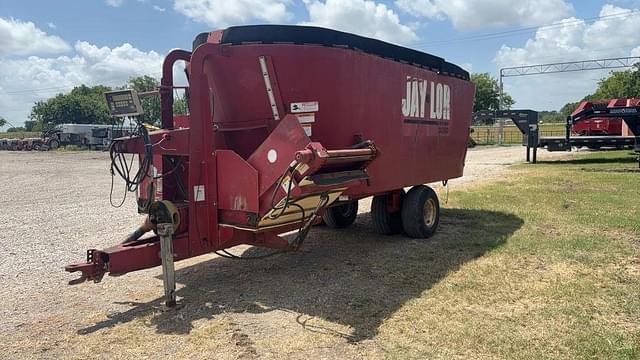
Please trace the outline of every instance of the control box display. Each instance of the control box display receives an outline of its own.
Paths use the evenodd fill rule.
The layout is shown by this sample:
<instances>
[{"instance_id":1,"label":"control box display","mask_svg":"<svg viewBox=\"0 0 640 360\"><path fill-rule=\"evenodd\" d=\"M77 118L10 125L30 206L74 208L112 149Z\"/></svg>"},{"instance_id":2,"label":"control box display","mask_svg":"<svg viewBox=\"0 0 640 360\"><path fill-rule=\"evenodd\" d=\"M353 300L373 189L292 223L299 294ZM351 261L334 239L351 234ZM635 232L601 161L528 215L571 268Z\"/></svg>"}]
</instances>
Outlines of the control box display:
<instances>
[{"instance_id":1,"label":"control box display","mask_svg":"<svg viewBox=\"0 0 640 360\"><path fill-rule=\"evenodd\" d=\"M119 90L105 93L105 96L110 114L117 117L134 116L140 115L144 112L137 93L133 90Z\"/></svg>"}]
</instances>

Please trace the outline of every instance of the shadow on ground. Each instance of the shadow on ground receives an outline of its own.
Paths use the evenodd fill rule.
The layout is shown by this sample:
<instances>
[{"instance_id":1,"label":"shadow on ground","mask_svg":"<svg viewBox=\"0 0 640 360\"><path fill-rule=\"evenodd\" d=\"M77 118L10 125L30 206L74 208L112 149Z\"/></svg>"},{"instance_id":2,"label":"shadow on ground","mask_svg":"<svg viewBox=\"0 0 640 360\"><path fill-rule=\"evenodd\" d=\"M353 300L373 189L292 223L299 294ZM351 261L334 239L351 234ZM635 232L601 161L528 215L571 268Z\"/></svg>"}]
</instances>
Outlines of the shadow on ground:
<instances>
[{"instance_id":1,"label":"shadow on ground","mask_svg":"<svg viewBox=\"0 0 640 360\"><path fill-rule=\"evenodd\" d=\"M352 228L341 230L317 227L312 230L301 252L283 254L261 260L235 260L215 258L177 271L177 280L184 285L176 294L182 299L183 307L176 310L158 311L162 306L162 298L146 303L130 303L130 310L112 315L106 320L80 330L78 334L87 334L133 320L139 317L151 315L151 321L159 333L184 334L192 330L193 322L200 319L211 319L222 312L238 312L261 313L279 309L350 326L354 331L350 334L339 334L353 343L376 336L380 324L408 301L415 298L464 264L505 243L524 222L512 214L479 210L443 209L439 232L430 240L415 240L400 236L382 236L372 232L369 214L360 214ZM257 255L269 250L250 248L243 255ZM298 323L310 331L324 331L315 327L307 326L298 315Z\"/></svg>"}]
</instances>

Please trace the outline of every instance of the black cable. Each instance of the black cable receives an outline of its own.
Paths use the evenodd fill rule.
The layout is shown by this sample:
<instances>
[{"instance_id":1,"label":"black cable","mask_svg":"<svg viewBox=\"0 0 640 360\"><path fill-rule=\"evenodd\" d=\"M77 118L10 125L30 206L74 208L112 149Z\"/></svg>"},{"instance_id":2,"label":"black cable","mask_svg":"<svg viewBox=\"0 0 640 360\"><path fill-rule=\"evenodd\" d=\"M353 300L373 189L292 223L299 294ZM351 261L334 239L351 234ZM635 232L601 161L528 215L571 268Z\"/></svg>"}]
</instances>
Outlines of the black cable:
<instances>
[{"instance_id":1,"label":"black cable","mask_svg":"<svg viewBox=\"0 0 640 360\"><path fill-rule=\"evenodd\" d=\"M180 175L180 172L175 172L174 175L176 182L176 184L183 197L184 200L188 200L188 195L185 189L184 184Z\"/></svg>"},{"instance_id":2,"label":"black cable","mask_svg":"<svg viewBox=\"0 0 640 360\"><path fill-rule=\"evenodd\" d=\"M291 197L291 193L293 181L294 172L298 165L294 160L287 169L279 179L272 195L270 203L270 207L273 209L269 217L272 221L276 219L283 215L289 205L289 201ZM289 175L289 183L287 187L286 195L282 206L275 206L275 197L284 180ZM281 211L276 215L275 210Z\"/></svg>"},{"instance_id":3,"label":"black cable","mask_svg":"<svg viewBox=\"0 0 640 360\"><path fill-rule=\"evenodd\" d=\"M138 170L132 177L131 172L133 168L133 160L136 154L132 154L130 161L127 161L126 156L120 149L123 140L113 140L109 148L111 163L110 169L112 177L112 185L110 195L110 201L112 206L119 207L126 201L126 192L135 192L146 177L154 178L154 176L149 174L149 169L151 168L153 161L152 144L148 130L140 123L138 123L137 132L131 135L142 137L144 145L144 154L141 160ZM113 178L116 173L124 180L126 190L121 204L117 206L112 202L113 184ZM147 201L151 202L151 196Z\"/></svg>"},{"instance_id":4,"label":"black cable","mask_svg":"<svg viewBox=\"0 0 640 360\"><path fill-rule=\"evenodd\" d=\"M235 257L230 256L223 254L219 253L219 252L214 250L213 252L217 255L221 257L231 259L235 259Z\"/></svg>"},{"instance_id":5,"label":"black cable","mask_svg":"<svg viewBox=\"0 0 640 360\"><path fill-rule=\"evenodd\" d=\"M144 153L138 170L133 177L131 177L132 163L134 155L132 155L131 163L127 166L127 161L123 152L119 151L119 146L122 144L123 140L114 141L110 149L111 167L125 182L129 191L134 192L147 176L153 160L152 147L148 131L144 126L140 124L138 129L143 140L144 144Z\"/></svg>"},{"instance_id":6,"label":"black cable","mask_svg":"<svg viewBox=\"0 0 640 360\"><path fill-rule=\"evenodd\" d=\"M293 242L294 246L296 249L300 247L306 238L308 234L320 208L324 207L328 204L329 198L328 193L323 193L320 197L320 201L311 215L305 223L305 214L304 209L299 205L294 203L291 205L297 206L301 210L302 214L301 225L299 229L296 237Z\"/></svg>"},{"instance_id":7,"label":"black cable","mask_svg":"<svg viewBox=\"0 0 640 360\"><path fill-rule=\"evenodd\" d=\"M182 160L182 158L180 158L170 171L167 172L159 175L157 176L152 176L153 179L160 179L165 177L166 176L170 175L176 171L181 164ZM173 159L169 158L169 162L172 162L172 160Z\"/></svg>"},{"instance_id":8,"label":"black cable","mask_svg":"<svg viewBox=\"0 0 640 360\"><path fill-rule=\"evenodd\" d=\"M111 182L109 198L110 203L112 207L118 208L122 207L126 200L127 196L128 190L125 185L123 200L117 205L116 206L113 202L114 179L114 175L115 175L112 170L111 173Z\"/></svg>"}]
</instances>

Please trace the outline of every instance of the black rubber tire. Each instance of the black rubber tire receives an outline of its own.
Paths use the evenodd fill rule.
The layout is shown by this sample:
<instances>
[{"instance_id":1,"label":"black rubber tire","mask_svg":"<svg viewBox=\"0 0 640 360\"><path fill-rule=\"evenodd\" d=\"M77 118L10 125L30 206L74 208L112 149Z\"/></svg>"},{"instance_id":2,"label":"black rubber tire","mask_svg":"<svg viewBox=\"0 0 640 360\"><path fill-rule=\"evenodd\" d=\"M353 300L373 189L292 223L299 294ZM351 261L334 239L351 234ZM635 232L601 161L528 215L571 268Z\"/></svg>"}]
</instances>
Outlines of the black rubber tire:
<instances>
[{"instance_id":1,"label":"black rubber tire","mask_svg":"<svg viewBox=\"0 0 640 360\"><path fill-rule=\"evenodd\" d=\"M58 148L59 146L60 145L58 140L56 139L51 139L48 144L49 148L54 150Z\"/></svg>"},{"instance_id":2,"label":"black rubber tire","mask_svg":"<svg viewBox=\"0 0 640 360\"><path fill-rule=\"evenodd\" d=\"M384 235L391 235L399 233L403 231L401 210L391 213L388 210L388 204L391 194L385 194L383 195L374 196L371 205L371 217L374 230L378 233ZM404 191L402 191L402 198L404 198Z\"/></svg>"},{"instance_id":3,"label":"black rubber tire","mask_svg":"<svg viewBox=\"0 0 640 360\"><path fill-rule=\"evenodd\" d=\"M341 205L328 208L322 217L324 222L328 227L333 228L345 228L351 225L355 220L357 216L358 210L358 201L354 201L349 203Z\"/></svg>"},{"instance_id":4,"label":"black rubber tire","mask_svg":"<svg viewBox=\"0 0 640 360\"><path fill-rule=\"evenodd\" d=\"M408 192L403 201L401 214L402 220L402 225L404 230L407 235L413 238L428 238L434 235L438 227L440 215L440 208L438 198L434 190L427 186L421 185L414 187ZM428 202L432 209L429 216L425 216L426 212L425 207Z\"/></svg>"}]
</instances>

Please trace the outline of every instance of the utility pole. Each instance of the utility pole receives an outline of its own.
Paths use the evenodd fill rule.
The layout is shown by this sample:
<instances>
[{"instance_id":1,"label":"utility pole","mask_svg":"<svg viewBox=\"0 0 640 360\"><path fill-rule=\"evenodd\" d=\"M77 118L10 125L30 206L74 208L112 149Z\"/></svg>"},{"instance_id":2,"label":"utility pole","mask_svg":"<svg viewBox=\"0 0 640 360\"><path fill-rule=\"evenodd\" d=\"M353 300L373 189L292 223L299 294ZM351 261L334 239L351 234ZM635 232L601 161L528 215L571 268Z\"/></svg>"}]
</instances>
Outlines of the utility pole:
<instances>
[{"instance_id":1,"label":"utility pole","mask_svg":"<svg viewBox=\"0 0 640 360\"><path fill-rule=\"evenodd\" d=\"M498 111L503 110L503 69L500 70L499 89L499 98ZM501 145L504 143L504 118L500 118L499 120L498 118L499 126L498 144Z\"/></svg>"}]
</instances>

